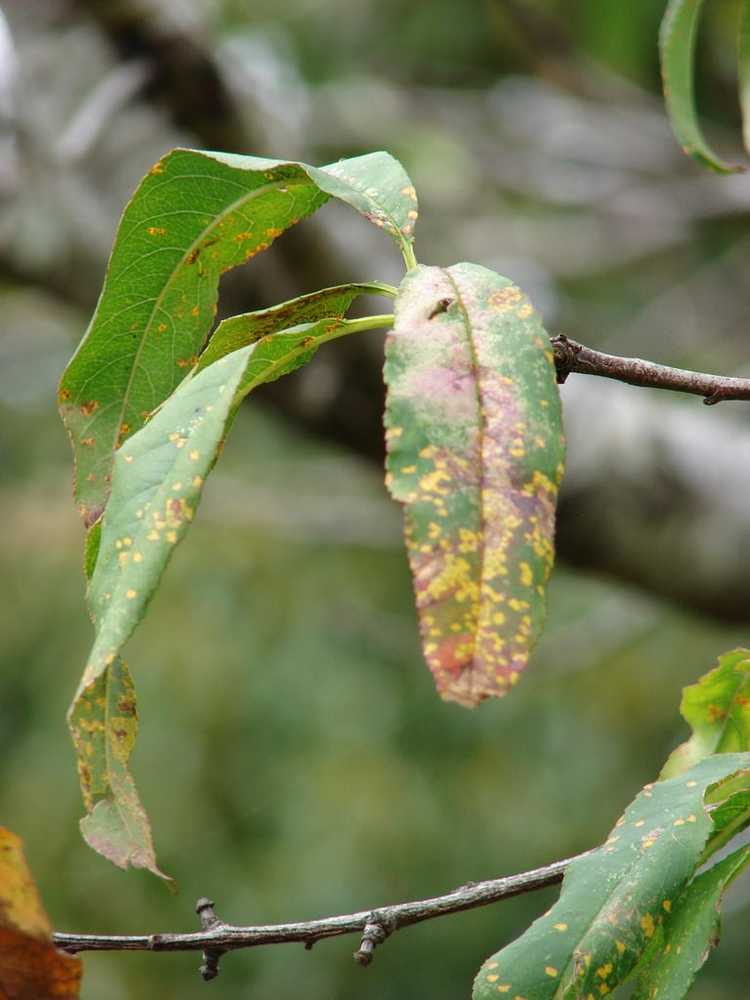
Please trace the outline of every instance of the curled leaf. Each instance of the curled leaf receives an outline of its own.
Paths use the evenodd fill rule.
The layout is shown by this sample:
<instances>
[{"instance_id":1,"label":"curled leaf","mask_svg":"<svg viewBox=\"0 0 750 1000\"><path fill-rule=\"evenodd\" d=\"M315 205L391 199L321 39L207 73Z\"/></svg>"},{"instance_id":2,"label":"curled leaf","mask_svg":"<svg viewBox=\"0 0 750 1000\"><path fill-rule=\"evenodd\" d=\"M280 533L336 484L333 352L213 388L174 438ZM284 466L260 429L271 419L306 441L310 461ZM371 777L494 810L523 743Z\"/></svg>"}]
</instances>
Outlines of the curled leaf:
<instances>
[{"instance_id":1,"label":"curled leaf","mask_svg":"<svg viewBox=\"0 0 750 1000\"><path fill-rule=\"evenodd\" d=\"M172 881L157 867L149 822L137 792L128 764L135 742L138 726L135 691L129 672L121 657L117 657L82 690L75 701L69 717L69 724L77 754L80 782L87 814L81 821L81 831L86 842L95 850L120 868L144 868L164 879Z\"/></svg>"},{"instance_id":2,"label":"curled leaf","mask_svg":"<svg viewBox=\"0 0 750 1000\"><path fill-rule=\"evenodd\" d=\"M699 124L695 103L694 82L694 59L698 27L704 0L669 0L661 25L659 39L664 96L672 128L677 139L686 154L703 165L717 172L724 174L743 171L744 167L727 163L714 152L706 142Z\"/></svg>"},{"instance_id":3,"label":"curled leaf","mask_svg":"<svg viewBox=\"0 0 750 1000\"><path fill-rule=\"evenodd\" d=\"M137 731L135 692L119 653L142 617L176 545L187 530L201 496L204 480L214 463L250 349L246 348L184 382L152 420L126 443L115 455L112 495L102 518L98 557L88 586L88 601L97 636L68 716L77 753L82 792L87 811L81 828L88 843L119 866L145 867L162 877L156 865L148 822L127 766Z\"/></svg>"},{"instance_id":4,"label":"curled leaf","mask_svg":"<svg viewBox=\"0 0 750 1000\"><path fill-rule=\"evenodd\" d=\"M405 504L406 537L425 656L442 697L471 707L489 696L501 696L516 681L541 630L545 611L545 587L552 565L555 508L564 455L559 396L550 341L526 296L507 279L475 264L459 264L446 269L420 266L407 274L398 292L394 329L387 339L384 375L388 391L386 404L387 484L394 498Z\"/></svg>"},{"instance_id":5,"label":"curled leaf","mask_svg":"<svg viewBox=\"0 0 750 1000\"><path fill-rule=\"evenodd\" d=\"M338 320L344 316L356 298L364 294L383 295L383 285L374 283L350 284L323 289L268 308L230 317L219 324L198 361L197 369L201 370L228 353L257 342L263 338L288 328L327 319Z\"/></svg>"}]
</instances>

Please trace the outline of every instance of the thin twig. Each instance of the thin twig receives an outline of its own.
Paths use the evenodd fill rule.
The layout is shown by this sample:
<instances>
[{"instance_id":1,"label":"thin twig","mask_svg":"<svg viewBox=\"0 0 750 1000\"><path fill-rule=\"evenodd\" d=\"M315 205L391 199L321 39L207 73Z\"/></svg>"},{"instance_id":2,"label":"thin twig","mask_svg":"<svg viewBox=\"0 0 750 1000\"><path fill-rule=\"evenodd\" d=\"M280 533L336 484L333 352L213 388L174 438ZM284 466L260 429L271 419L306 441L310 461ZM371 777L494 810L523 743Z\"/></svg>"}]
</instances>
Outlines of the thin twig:
<instances>
[{"instance_id":1,"label":"thin twig","mask_svg":"<svg viewBox=\"0 0 750 1000\"><path fill-rule=\"evenodd\" d=\"M704 397L704 403L711 405L726 400L750 400L750 378L739 378L714 375L675 368L636 358L629 358L611 355L591 349L562 335L552 338L558 382L564 383L570 373L577 373L601 376L638 386L679 391Z\"/></svg>"},{"instance_id":2,"label":"thin twig","mask_svg":"<svg viewBox=\"0 0 750 1000\"><path fill-rule=\"evenodd\" d=\"M210 900L199 899L204 929L194 933L168 933L132 936L56 933L53 938L57 946L71 953L95 950L206 951L210 953L272 944L300 942L308 948L321 939L356 933L364 935L355 959L366 965L375 946L396 930L413 924L492 903L559 883L571 862L586 855L579 855L546 866L515 875L464 885L445 895L310 921L284 924L243 927L227 924L215 917ZM209 924L204 915L207 909L213 922Z\"/></svg>"}]
</instances>

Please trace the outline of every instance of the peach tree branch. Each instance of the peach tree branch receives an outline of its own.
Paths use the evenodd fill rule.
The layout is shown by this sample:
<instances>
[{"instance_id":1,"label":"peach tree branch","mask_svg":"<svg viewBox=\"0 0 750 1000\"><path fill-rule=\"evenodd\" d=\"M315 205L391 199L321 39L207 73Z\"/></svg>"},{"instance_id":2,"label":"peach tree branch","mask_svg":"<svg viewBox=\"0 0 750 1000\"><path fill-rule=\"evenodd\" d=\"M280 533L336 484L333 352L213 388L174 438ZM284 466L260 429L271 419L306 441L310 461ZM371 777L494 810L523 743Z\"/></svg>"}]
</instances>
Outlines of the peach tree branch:
<instances>
[{"instance_id":1,"label":"peach tree branch","mask_svg":"<svg viewBox=\"0 0 750 1000\"><path fill-rule=\"evenodd\" d=\"M73 954L85 951L204 951L201 973L206 980L218 975L218 960L225 951L282 943L302 943L308 949L322 939L355 933L360 935L360 946L353 956L362 965L368 965L376 946L392 933L404 927L439 917L486 905L561 882L568 865L582 855L518 874L466 884L444 895L314 920L273 925L241 926L229 924L216 917L211 900L199 899L196 908L202 929L194 933L161 933L146 935L113 935L56 933L53 940L59 948Z\"/></svg>"}]
</instances>

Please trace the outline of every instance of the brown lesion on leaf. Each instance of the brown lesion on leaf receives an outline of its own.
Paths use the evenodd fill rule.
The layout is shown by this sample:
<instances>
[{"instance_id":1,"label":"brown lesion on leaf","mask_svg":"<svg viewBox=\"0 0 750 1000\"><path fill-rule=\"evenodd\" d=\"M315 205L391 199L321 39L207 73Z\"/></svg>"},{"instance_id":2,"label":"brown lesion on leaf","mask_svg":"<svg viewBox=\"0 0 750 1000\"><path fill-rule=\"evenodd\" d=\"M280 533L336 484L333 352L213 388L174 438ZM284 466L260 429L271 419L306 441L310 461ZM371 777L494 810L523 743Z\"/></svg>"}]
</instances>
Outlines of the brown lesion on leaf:
<instances>
[{"instance_id":1,"label":"brown lesion on leaf","mask_svg":"<svg viewBox=\"0 0 750 1000\"><path fill-rule=\"evenodd\" d=\"M82 403L79 408L82 415L86 417L90 416L98 409L100 404L98 400L92 400L87 402Z\"/></svg>"},{"instance_id":2,"label":"brown lesion on leaf","mask_svg":"<svg viewBox=\"0 0 750 1000\"><path fill-rule=\"evenodd\" d=\"M714 723L722 721L727 718L727 712L720 706L714 703L712 703L707 706L707 714L710 722Z\"/></svg>"},{"instance_id":3,"label":"brown lesion on leaf","mask_svg":"<svg viewBox=\"0 0 750 1000\"><path fill-rule=\"evenodd\" d=\"M177 366L181 368L186 368L195 366L198 362L198 355L194 354L189 357L177 359Z\"/></svg>"},{"instance_id":4,"label":"brown lesion on leaf","mask_svg":"<svg viewBox=\"0 0 750 1000\"><path fill-rule=\"evenodd\" d=\"M190 251L186 258L186 263L190 265L194 264L198 259L200 255L203 251L217 243L220 237L216 237L205 241L199 246Z\"/></svg>"},{"instance_id":5,"label":"brown lesion on leaf","mask_svg":"<svg viewBox=\"0 0 750 1000\"><path fill-rule=\"evenodd\" d=\"M91 447L95 445L96 441L95 437L87 437L80 440L80 444L85 447Z\"/></svg>"},{"instance_id":6,"label":"brown lesion on leaf","mask_svg":"<svg viewBox=\"0 0 750 1000\"><path fill-rule=\"evenodd\" d=\"M66 388L60 387L58 394L58 399L60 403L68 402L71 398L71 392Z\"/></svg>"}]
</instances>

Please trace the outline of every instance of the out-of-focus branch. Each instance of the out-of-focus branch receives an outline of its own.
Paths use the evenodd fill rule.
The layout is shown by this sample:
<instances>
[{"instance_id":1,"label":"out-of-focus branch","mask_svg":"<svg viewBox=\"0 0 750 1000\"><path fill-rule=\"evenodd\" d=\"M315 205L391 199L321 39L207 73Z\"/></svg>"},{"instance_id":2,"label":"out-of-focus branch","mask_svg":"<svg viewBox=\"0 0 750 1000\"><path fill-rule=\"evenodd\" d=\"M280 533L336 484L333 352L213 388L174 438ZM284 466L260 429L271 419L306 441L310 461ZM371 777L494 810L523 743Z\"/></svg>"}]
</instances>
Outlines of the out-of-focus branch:
<instances>
[{"instance_id":1,"label":"out-of-focus branch","mask_svg":"<svg viewBox=\"0 0 750 1000\"><path fill-rule=\"evenodd\" d=\"M242 120L211 53L190 28L143 2L135 3L116 0L76 0L77 6L95 20L119 53L128 60L133 58L147 61L152 71L150 90L155 98L167 107L175 124L195 134L206 148L231 150L241 152L252 143L252 137L247 134L247 123Z\"/></svg>"},{"instance_id":2,"label":"out-of-focus branch","mask_svg":"<svg viewBox=\"0 0 750 1000\"><path fill-rule=\"evenodd\" d=\"M168 933L132 936L56 933L53 938L57 946L71 953L94 950L204 951L204 961L200 973L207 979L218 975L218 958L224 951L282 943L303 943L308 950L319 940L354 933L361 934L360 948L353 955L361 965L369 965L375 947L396 930L424 921L482 906L559 883L569 865L584 854L543 867L514 875L464 885L445 895L310 921L273 925L243 927L225 923L215 916L212 902L201 898L196 905L202 929L195 933Z\"/></svg>"},{"instance_id":3,"label":"out-of-focus branch","mask_svg":"<svg viewBox=\"0 0 750 1000\"><path fill-rule=\"evenodd\" d=\"M571 372L600 376L637 386L672 390L703 396L705 404L712 405L724 400L750 400L750 378L740 378L714 375L666 366L642 359L616 356L591 349L563 335L552 337L558 382L564 383Z\"/></svg>"}]
</instances>

